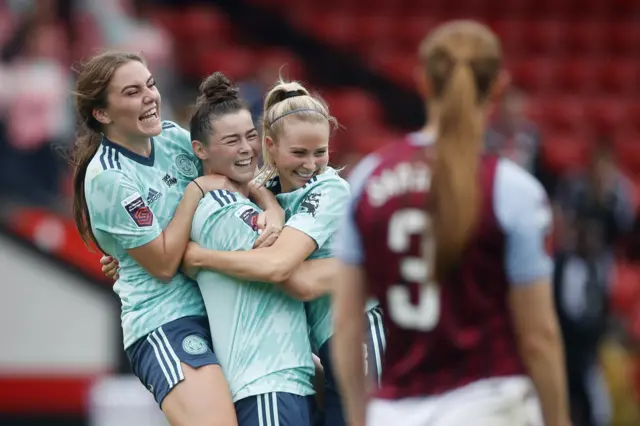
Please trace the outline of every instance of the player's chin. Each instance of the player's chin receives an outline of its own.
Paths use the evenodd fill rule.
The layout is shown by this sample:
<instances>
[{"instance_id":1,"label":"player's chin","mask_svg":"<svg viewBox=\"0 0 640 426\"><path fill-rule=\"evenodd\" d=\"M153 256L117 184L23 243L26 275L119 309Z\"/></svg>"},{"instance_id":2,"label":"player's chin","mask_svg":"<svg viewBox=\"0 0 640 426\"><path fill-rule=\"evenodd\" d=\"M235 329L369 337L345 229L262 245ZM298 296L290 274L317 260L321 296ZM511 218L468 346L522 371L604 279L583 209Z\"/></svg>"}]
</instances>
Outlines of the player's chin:
<instances>
[{"instance_id":1,"label":"player's chin","mask_svg":"<svg viewBox=\"0 0 640 426\"><path fill-rule=\"evenodd\" d=\"M231 176L227 176L232 180L241 184L248 183L252 180L255 174L254 168L248 167L240 167L234 166L232 171Z\"/></svg>"},{"instance_id":2,"label":"player's chin","mask_svg":"<svg viewBox=\"0 0 640 426\"><path fill-rule=\"evenodd\" d=\"M140 132L146 136L151 137L160 135L162 132L162 123L159 118L152 123L148 123L138 122L138 128Z\"/></svg>"}]
</instances>

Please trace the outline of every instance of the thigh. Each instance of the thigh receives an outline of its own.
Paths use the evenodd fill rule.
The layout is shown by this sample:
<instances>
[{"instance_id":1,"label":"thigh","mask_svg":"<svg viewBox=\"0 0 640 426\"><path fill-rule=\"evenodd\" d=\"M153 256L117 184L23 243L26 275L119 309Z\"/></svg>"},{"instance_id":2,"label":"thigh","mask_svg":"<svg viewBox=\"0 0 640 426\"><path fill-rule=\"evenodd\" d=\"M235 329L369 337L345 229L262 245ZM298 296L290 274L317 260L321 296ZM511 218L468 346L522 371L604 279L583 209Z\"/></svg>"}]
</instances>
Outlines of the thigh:
<instances>
[{"instance_id":1,"label":"thigh","mask_svg":"<svg viewBox=\"0 0 640 426\"><path fill-rule=\"evenodd\" d=\"M366 314L365 343L363 350L365 358L366 370L365 372L368 379L369 383L375 386L379 385L382 372L382 366L386 344L386 335L383 320L383 315L379 306L369 310Z\"/></svg>"},{"instance_id":2,"label":"thigh","mask_svg":"<svg viewBox=\"0 0 640 426\"><path fill-rule=\"evenodd\" d=\"M239 426L310 426L312 421L313 400L313 396L302 396L279 392L273 392L245 398L235 403L236 413Z\"/></svg>"},{"instance_id":3,"label":"thigh","mask_svg":"<svg viewBox=\"0 0 640 426\"><path fill-rule=\"evenodd\" d=\"M236 422L230 393L220 365L212 350L206 317L185 317L163 325L127 349L127 353L134 373L147 389L151 392L172 426L188 425L235 426Z\"/></svg>"}]
</instances>

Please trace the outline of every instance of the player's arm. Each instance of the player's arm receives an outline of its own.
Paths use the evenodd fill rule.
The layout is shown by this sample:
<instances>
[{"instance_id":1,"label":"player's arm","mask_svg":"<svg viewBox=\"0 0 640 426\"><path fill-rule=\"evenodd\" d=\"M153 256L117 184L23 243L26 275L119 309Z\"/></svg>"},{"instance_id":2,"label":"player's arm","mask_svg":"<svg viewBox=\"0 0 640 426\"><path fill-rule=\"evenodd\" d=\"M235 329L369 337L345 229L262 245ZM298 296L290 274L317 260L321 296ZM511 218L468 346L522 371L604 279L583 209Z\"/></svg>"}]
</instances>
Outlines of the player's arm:
<instances>
[{"instance_id":1,"label":"player's arm","mask_svg":"<svg viewBox=\"0 0 640 426\"><path fill-rule=\"evenodd\" d=\"M278 286L292 297L302 301L310 301L324 295L332 292L332 288L335 281L338 270L339 263L336 259L330 258L325 259L317 259L304 261L293 273L289 279Z\"/></svg>"},{"instance_id":2,"label":"player's arm","mask_svg":"<svg viewBox=\"0 0 640 426\"><path fill-rule=\"evenodd\" d=\"M349 425L358 426L365 424L366 391L365 362L361 352L364 342L364 311L367 292L365 278L365 273L361 266L363 258L363 250L359 231L355 225L351 211L343 219L334 244L334 253L339 262L338 271L335 277L332 294L332 309L334 317L334 332L331 348L336 377L343 400L347 420Z\"/></svg>"},{"instance_id":3,"label":"player's arm","mask_svg":"<svg viewBox=\"0 0 640 426\"><path fill-rule=\"evenodd\" d=\"M286 283L309 255L328 240L336 230L338 219L344 213L349 194L348 187L342 181L320 184L308 193L303 202L310 206L303 212L297 213L289 219L276 242L271 247L247 251L224 252L198 249L193 251L190 246L184 261L190 266L215 270L246 280L255 280L276 283Z\"/></svg>"},{"instance_id":4,"label":"player's arm","mask_svg":"<svg viewBox=\"0 0 640 426\"><path fill-rule=\"evenodd\" d=\"M511 283L509 300L512 314L512 321L522 359L536 388L546 426L569 426L569 421L566 376L562 341L553 300L551 282L552 262L545 248L545 240L550 232L552 216L542 187L528 175L528 182L505 196L511 208L507 207L503 225L507 240L505 264Z\"/></svg>"},{"instance_id":5,"label":"player's arm","mask_svg":"<svg viewBox=\"0 0 640 426\"><path fill-rule=\"evenodd\" d=\"M205 191L213 184L219 184L218 179L207 177L198 178L197 183L190 183L169 225L163 231L147 204L139 189L132 180L120 171L106 169L92 180L88 202L97 219L93 224L96 228L113 236L129 255L151 275L160 280L168 282L176 273L189 240L192 219L203 193L198 185Z\"/></svg>"}]
</instances>

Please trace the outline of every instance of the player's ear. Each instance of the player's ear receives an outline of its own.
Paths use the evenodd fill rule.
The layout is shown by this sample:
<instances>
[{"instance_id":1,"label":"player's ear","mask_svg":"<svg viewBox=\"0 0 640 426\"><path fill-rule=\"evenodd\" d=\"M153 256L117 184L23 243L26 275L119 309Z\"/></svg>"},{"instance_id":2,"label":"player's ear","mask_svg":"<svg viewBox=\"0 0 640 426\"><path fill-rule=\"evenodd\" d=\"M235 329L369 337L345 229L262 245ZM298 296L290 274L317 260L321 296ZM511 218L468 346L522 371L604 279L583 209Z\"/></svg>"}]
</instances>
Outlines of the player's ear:
<instances>
[{"instance_id":1,"label":"player's ear","mask_svg":"<svg viewBox=\"0 0 640 426\"><path fill-rule=\"evenodd\" d=\"M94 108L92 112L93 117L100 123L104 125L107 125L112 123L112 121L108 114L104 109Z\"/></svg>"},{"instance_id":2,"label":"player's ear","mask_svg":"<svg viewBox=\"0 0 640 426\"><path fill-rule=\"evenodd\" d=\"M201 160L205 161L209 158L208 153L206 149L205 148L204 144L197 140L193 140L192 143L192 147L193 151L197 157Z\"/></svg>"},{"instance_id":3,"label":"player's ear","mask_svg":"<svg viewBox=\"0 0 640 426\"><path fill-rule=\"evenodd\" d=\"M501 69L492 86L490 90L489 101L496 102L502 99L507 91L511 83L511 74L505 69Z\"/></svg>"},{"instance_id":4,"label":"player's ear","mask_svg":"<svg viewBox=\"0 0 640 426\"><path fill-rule=\"evenodd\" d=\"M266 146L268 150L272 150L275 145L275 143L273 140L270 136L266 136L264 140Z\"/></svg>"}]
</instances>

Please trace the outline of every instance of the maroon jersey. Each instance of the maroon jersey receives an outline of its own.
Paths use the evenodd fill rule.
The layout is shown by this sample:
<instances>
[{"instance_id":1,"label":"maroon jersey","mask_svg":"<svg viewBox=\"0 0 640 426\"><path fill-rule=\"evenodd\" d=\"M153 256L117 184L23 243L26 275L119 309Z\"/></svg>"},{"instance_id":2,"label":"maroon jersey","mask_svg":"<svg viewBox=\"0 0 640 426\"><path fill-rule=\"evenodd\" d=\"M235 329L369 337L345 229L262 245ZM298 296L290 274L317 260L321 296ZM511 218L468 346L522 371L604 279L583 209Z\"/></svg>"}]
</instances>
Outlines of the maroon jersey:
<instances>
[{"instance_id":1,"label":"maroon jersey","mask_svg":"<svg viewBox=\"0 0 640 426\"><path fill-rule=\"evenodd\" d=\"M429 284L432 264L424 260L426 252L433 253L434 245L423 241L423 232L431 227L431 221L425 210L430 184L430 170L425 159L425 145L409 139L381 150L377 155L378 163L362 188L362 193L353 208L353 219L362 241L362 266L365 270L370 291L380 302L384 312L388 334L381 385L376 396L382 398L397 398L439 394L485 378L526 374L518 353L508 308L508 281L504 266L505 236L494 214L494 181L499 160L494 156L482 157L478 178L481 188L481 202L479 225L461 259L460 266L442 282Z\"/></svg>"}]
</instances>

